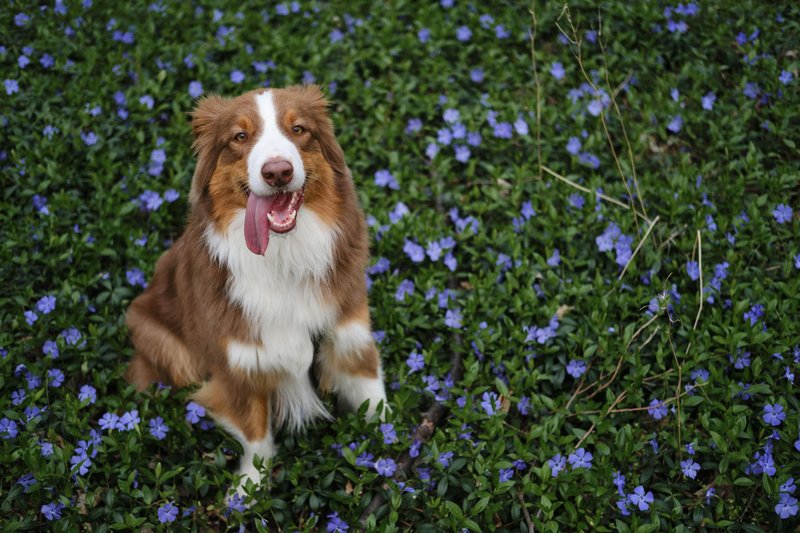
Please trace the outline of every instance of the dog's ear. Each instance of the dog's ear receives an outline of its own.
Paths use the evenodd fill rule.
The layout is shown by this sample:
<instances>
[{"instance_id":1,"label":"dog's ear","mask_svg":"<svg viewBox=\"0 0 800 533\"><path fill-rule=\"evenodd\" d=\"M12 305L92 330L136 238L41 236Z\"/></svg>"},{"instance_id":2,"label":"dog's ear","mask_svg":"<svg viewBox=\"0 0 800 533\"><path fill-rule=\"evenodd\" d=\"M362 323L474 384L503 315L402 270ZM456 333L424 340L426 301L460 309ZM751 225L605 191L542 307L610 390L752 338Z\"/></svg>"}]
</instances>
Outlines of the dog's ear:
<instances>
[{"instance_id":1,"label":"dog's ear","mask_svg":"<svg viewBox=\"0 0 800 533\"><path fill-rule=\"evenodd\" d=\"M202 195L215 169L222 146L219 137L219 124L227 108L229 100L216 95L209 95L200 100L191 115L191 125L195 138L193 147L198 159L193 178L189 198L190 206L194 207Z\"/></svg>"},{"instance_id":2,"label":"dog's ear","mask_svg":"<svg viewBox=\"0 0 800 533\"><path fill-rule=\"evenodd\" d=\"M316 110L315 116L319 117L318 125L317 138L320 145L323 156L334 171L334 175L338 177L345 176L349 176L349 170L346 165L342 149L335 136L333 124L329 117L328 110L329 104L320 87L316 85L308 85L303 88L310 97L311 102L308 104Z\"/></svg>"}]
</instances>

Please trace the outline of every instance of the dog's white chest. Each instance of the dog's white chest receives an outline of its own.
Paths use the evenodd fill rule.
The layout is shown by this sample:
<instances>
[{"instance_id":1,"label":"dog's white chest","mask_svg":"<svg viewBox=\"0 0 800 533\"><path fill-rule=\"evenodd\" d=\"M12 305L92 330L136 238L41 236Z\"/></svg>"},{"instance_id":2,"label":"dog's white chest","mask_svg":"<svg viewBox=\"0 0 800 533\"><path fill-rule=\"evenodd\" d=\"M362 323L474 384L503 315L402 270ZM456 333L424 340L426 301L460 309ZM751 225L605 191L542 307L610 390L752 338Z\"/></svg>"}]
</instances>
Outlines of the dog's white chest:
<instances>
[{"instance_id":1,"label":"dog's white chest","mask_svg":"<svg viewBox=\"0 0 800 533\"><path fill-rule=\"evenodd\" d=\"M247 320L261 342L257 344L230 342L227 348L230 365L250 372L283 371L297 377L308 371L313 358L312 335L332 328L335 311L323 293L321 281L330 273L336 231L323 223L312 210L301 206L295 230L283 236L272 234L264 257L254 254L246 247L244 235L244 210L237 214L223 235L210 226L206 232L206 240L213 256L230 270L228 297L240 305Z\"/></svg>"}]
</instances>

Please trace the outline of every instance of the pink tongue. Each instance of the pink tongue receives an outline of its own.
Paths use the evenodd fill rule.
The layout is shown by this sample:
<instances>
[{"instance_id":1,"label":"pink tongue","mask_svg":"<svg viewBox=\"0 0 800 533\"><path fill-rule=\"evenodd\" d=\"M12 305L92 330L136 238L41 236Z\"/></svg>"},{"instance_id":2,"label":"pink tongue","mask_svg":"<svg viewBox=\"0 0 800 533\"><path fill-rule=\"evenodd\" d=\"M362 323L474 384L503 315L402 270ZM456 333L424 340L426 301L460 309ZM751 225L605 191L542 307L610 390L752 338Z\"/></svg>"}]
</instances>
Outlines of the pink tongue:
<instances>
[{"instance_id":1,"label":"pink tongue","mask_svg":"<svg viewBox=\"0 0 800 533\"><path fill-rule=\"evenodd\" d=\"M249 250L254 253L260 255L264 255L268 246L270 225L267 214L271 210L276 198L275 196L261 196L251 193L248 198L245 217L245 227L244 227L246 243Z\"/></svg>"}]
</instances>

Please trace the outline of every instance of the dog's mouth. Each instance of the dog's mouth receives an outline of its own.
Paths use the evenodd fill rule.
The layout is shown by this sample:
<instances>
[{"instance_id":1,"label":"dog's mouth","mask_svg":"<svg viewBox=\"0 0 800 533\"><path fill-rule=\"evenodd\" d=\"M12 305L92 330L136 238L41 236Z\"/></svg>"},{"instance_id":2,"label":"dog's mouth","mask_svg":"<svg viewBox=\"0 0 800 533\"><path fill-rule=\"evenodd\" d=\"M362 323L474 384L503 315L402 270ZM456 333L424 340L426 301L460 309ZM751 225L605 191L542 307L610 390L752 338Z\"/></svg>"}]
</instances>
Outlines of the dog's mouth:
<instances>
[{"instance_id":1,"label":"dog's mouth","mask_svg":"<svg viewBox=\"0 0 800 533\"><path fill-rule=\"evenodd\" d=\"M297 215L304 198L303 189L289 192L279 192L273 195L263 196L250 192L248 199L245 216L245 238L248 249L255 254L264 255L269 242L270 231L281 234L291 231L296 225Z\"/></svg>"}]
</instances>

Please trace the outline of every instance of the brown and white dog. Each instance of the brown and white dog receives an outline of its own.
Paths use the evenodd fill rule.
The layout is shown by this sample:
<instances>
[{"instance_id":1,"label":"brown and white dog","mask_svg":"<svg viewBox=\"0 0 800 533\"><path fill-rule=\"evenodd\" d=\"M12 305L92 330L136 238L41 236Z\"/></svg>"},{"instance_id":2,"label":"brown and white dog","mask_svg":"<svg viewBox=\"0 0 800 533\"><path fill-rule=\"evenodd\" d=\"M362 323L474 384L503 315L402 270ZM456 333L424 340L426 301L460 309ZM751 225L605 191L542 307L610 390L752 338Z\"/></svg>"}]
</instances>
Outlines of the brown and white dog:
<instances>
[{"instance_id":1,"label":"brown and white dog","mask_svg":"<svg viewBox=\"0 0 800 533\"><path fill-rule=\"evenodd\" d=\"M282 425L298 430L315 418L329 416L309 377L313 365L320 392L334 391L343 405L352 410L369 400L368 416L372 416L386 398L379 355L372 337L365 280L368 257L368 240L365 221L343 153L334 135L324 96L316 86L296 86L283 89L258 90L230 99L210 95L200 101L191 118L198 160L191 187L189 220L185 232L159 260L150 286L132 302L126 319L136 351L126 377L141 391L154 382L177 386L201 384L194 397L243 445L240 473L258 484L260 475L253 458L268 459L276 453L272 434Z\"/></svg>"}]
</instances>

